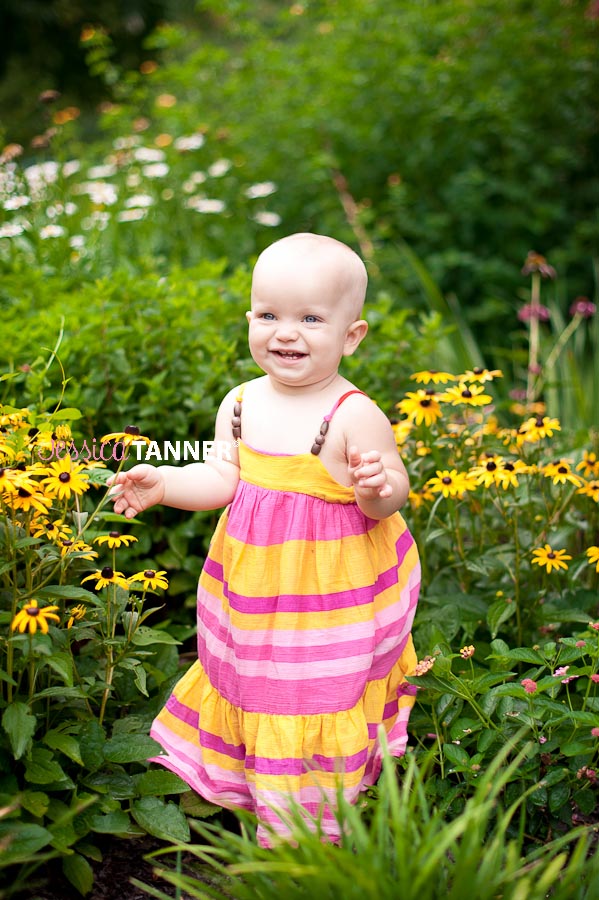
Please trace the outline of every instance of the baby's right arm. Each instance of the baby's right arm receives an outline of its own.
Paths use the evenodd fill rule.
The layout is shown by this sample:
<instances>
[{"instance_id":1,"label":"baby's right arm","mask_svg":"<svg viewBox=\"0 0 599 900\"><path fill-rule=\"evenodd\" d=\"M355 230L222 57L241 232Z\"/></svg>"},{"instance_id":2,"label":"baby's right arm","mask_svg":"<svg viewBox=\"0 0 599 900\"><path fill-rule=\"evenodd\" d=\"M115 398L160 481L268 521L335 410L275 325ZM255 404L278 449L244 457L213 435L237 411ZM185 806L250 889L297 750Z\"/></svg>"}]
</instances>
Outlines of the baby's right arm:
<instances>
[{"instance_id":1,"label":"baby's right arm","mask_svg":"<svg viewBox=\"0 0 599 900\"><path fill-rule=\"evenodd\" d=\"M230 453L222 453L220 458L209 456L204 463L193 463L183 467L169 466L156 467L146 464L138 465L110 479L114 502L114 511L131 518L151 506L160 503L164 505L186 510L206 510L224 507L233 500L239 479L238 448L232 444L231 423L235 391L231 391L225 398L220 406L216 421L214 446L227 449Z\"/></svg>"}]
</instances>

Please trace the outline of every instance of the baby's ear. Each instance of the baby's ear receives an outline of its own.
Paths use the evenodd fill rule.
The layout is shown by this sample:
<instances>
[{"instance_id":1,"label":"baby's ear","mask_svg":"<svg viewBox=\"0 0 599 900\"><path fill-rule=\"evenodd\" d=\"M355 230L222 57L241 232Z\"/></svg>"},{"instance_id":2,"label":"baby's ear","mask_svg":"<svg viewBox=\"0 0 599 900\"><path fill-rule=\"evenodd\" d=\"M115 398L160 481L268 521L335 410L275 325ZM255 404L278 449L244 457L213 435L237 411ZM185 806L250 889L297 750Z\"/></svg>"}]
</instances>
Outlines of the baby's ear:
<instances>
[{"instance_id":1,"label":"baby's ear","mask_svg":"<svg viewBox=\"0 0 599 900\"><path fill-rule=\"evenodd\" d=\"M245 315L248 322L248 323L251 322L252 317L252 313L251 310L247 310L249 311L246 311Z\"/></svg>"},{"instance_id":2,"label":"baby's ear","mask_svg":"<svg viewBox=\"0 0 599 900\"><path fill-rule=\"evenodd\" d=\"M357 320L350 325L347 330L344 345L343 355L346 356L352 355L366 335L368 330L368 324L366 320Z\"/></svg>"}]
</instances>

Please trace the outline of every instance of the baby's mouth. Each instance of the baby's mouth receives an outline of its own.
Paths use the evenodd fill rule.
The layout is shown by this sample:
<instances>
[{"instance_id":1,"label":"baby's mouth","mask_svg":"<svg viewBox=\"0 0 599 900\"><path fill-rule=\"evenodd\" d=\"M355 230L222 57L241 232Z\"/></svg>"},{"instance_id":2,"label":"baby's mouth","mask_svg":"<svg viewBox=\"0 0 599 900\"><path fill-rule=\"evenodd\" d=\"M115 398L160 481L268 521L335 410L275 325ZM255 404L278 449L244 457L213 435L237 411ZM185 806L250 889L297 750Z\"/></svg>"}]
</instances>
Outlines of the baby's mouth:
<instances>
[{"instance_id":1,"label":"baby's mouth","mask_svg":"<svg viewBox=\"0 0 599 900\"><path fill-rule=\"evenodd\" d=\"M279 356L285 359L300 359L306 356L307 354L295 351L287 351L275 350L274 353Z\"/></svg>"}]
</instances>

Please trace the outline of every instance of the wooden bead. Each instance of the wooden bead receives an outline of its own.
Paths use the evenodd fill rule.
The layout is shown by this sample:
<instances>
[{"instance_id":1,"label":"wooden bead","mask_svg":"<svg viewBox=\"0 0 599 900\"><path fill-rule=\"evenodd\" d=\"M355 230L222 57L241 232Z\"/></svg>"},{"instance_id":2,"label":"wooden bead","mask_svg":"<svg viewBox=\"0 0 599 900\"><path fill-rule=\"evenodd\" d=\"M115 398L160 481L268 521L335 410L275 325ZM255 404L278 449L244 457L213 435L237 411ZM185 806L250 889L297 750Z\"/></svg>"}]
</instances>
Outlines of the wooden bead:
<instances>
[{"instance_id":1,"label":"wooden bead","mask_svg":"<svg viewBox=\"0 0 599 900\"><path fill-rule=\"evenodd\" d=\"M315 440L315 444L321 445L321 447L324 443L325 439L323 435L320 434L316 436Z\"/></svg>"},{"instance_id":2,"label":"wooden bead","mask_svg":"<svg viewBox=\"0 0 599 900\"><path fill-rule=\"evenodd\" d=\"M232 421L232 426L235 427L239 427L241 424L241 420L240 416L235 415L237 416L233 416Z\"/></svg>"},{"instance_id":3,"label":"wooden bead","mask_svg":"<svg viewBox=\"0 0 599 900\"><path fill-rule=\"evenodd\" d=\"M237 439L241 438L241 428L238 426L233 426L232 429L233 436L236 440Z\"/></svg>"},{"instance_id":4,"label":"wooden bead","mask_svg":"<svg viewBox=\"0 0 599 900\"><path fill-rule=\"evenodd\" d=\"M316 443L314 443L311 448L311 452L313 455L317 455L320 453L321 449L321 445Z\"/></svg>"},{"instance_id":5,"label":"wooden bead","mask_svg":"<svg viewBox=\"0 0 599 900\"><path fill-rule=\"evenodd\" d=\"M325 420L322 424L320 428L320 434L322 435L326 435L328 431L329 427L329 422Z\"/></svg>"},{"instance_id":6,"label":"wooden bead","mask_svg":"<svg viewBox=\"0 0 599 900\"><path fill-rule=\"evenodd\" d=\"M233 414L237 417L241 416L241 406L240 402L236 402L234 405Z\"/></svg>"}]
</instances>

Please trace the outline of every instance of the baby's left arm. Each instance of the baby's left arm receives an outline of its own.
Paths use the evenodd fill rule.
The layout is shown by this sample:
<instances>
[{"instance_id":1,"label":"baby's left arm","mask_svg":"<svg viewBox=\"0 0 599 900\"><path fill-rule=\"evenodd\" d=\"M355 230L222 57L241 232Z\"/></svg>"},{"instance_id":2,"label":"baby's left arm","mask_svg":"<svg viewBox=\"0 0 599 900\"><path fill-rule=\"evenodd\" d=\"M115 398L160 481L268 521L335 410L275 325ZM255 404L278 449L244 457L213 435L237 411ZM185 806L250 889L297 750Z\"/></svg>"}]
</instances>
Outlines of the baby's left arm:
<instances>
[{"instance_id":1,"label":"baby's left arm","mask_svg":"<svg viewBox=\"0 0 599 900\"><path fill-rule=\"evenodd\" d=\"M394 435L388 419L378 407L364 398L369 405L363 408L364 414L358 419L353 417L346 434L348 469L354 488L357 503L364 514L372 519L382 519L402 508L407 499L409 491L409 478L405 467L398 453Z\"/></svg>"}]
</instances>

